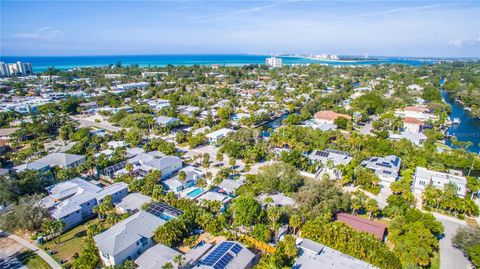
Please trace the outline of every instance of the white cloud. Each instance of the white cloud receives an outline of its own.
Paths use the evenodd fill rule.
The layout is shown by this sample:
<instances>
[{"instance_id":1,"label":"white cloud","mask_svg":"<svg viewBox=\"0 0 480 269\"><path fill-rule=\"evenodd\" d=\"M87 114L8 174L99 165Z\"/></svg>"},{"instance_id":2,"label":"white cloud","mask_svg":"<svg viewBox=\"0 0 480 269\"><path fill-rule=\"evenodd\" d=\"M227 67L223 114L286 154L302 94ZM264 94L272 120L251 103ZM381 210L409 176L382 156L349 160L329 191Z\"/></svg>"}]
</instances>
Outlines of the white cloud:
<instances>
[{"instance_id":1,"label":"white cloud","mask_svg":"<svg viewBox=\"0 0 480 269\"><path fill-rule=\"evenodd\" d=\"M474 38L472 38L468 36L464 36L450 41L448 44L449 46L457 48L463 48L467 47L480 46L480 37Z\"/></svg>"},{"instance_id":2,"label":"white cloud","mask_svg":"<svg viewBox=\"0 0 480 269\"><path fill-rule=\"evenodd\" d=\"M21 39L43 40L52 40L59 37L61 35L61 31L57 30L58 29L53 29L47 26L45 26L37 29L31 32L15 33L13 35L14 38Z\"/></svg>"}]
</instances>

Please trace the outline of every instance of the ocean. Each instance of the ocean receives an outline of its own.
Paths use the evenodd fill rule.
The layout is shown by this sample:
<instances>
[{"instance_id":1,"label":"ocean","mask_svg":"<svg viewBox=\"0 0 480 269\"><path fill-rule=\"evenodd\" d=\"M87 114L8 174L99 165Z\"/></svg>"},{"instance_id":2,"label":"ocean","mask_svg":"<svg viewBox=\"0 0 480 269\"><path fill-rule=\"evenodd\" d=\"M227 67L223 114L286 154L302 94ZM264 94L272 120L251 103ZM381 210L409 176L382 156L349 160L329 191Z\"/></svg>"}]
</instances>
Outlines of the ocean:
<instances>
[{"instance_id":1,"label":"ocean","mask_svg":"<svg viewBox=\"0 0 480 269\"><path fill-rule=\"evenodd\" d=\"M41 72L51 67L64 70L81 67L106 66L120 62L124 65L128 65L137 64L143 67L148 67L172 65L208 65L217 64L231 66L238 66L250 64L263 64L269 55L239 54L223 54L197 55L140 55L76 56L0 56L0 61L10 63L18 61L32 63L34 72ZM311 63L324 64L336 66L361 65L369 65L390 63L395 64L419 65L429 63L434 63L434 60L427 61L423 60L404 58L384 57L373 60L351 61L330 61L318 60L300 57L291 57L281 56L283 63L288 65L297 64L307 64Z\"/></svg>"}]
</instances>

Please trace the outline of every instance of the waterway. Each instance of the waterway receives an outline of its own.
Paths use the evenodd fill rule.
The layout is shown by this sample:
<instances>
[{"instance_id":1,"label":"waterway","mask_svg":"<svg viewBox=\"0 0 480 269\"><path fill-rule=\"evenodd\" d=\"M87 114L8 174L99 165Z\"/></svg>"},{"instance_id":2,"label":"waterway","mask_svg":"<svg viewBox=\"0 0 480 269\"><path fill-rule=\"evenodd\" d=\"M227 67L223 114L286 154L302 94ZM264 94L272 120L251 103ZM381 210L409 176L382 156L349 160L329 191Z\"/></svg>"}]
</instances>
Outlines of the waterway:
<instances>
[{"instance_id":1,"label":"waterway","mask_svg":"<svg viewBox=\"0 0 480 269\"><path fill-rule=\"evenodd\" d=\"M447 134L456 136L458 141L464 142L469 141L474 144L467 150L478 153L480 152L480 119L474 117L470 117L469 112L465 110L463 105L450 96L444 89L441 92L443 100L451 106L450 120L457 118L461 119L461 124L452 124L450 128L447 130ZM446 145L451 146L451 143L448 139Z\"/></svg>"}]
</instances>

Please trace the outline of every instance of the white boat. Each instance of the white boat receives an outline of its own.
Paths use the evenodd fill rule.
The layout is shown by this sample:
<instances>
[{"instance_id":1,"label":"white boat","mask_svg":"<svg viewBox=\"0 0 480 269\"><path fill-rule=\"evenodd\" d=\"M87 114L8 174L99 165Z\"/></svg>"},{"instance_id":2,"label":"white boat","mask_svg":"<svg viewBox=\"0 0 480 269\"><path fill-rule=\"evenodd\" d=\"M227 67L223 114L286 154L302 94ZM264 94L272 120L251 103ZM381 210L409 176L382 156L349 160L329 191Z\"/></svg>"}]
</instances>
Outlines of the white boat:
<instances>
[{"instance_id":1,"label":"white boat","mask_svg":"<svg viewBox=\"0 0 480 269\"><path fill-rule=\"evenodd\" d=\"M454 118L452 122L454 124L460 124L461 122L460 118Z\"/></svg>"}]
</instances>

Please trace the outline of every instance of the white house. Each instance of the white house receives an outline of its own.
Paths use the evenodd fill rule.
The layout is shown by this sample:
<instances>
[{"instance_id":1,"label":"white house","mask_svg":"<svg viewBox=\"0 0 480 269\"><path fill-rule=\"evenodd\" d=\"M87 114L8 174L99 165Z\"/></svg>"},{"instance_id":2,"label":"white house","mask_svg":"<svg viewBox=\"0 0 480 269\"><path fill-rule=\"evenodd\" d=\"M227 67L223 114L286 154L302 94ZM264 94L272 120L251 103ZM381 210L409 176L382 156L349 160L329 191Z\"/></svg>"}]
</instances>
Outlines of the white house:
<instances>
[{"instance_id":1,"label":"white house","mask_svg":"<svg viewBox=\"0 0 480 269\"><path fill-rule=\"evenodd\" d=\"M341 179L341 171L335 168L340 165L344 165L344 166L349 164L353 158L347 153L342 151L331 149L325 150L315 150L307 156L312 162L320 162L323 166L323 170L331 176L337 179Z\"/></svg>"},{"instance_id":2,"label":"white house","mask_svg":"<svg viewBox=\"0 0 480 269\"><path fill-rule=\"evenodd\" d=\"M196 268L201 269L216 269L220 268L231 269L244 269L251 268L255 259L255 254L246 248L241 244L237 242L233 241L225 241L213 247L207 254L203 256L199 263L196 266Z\"/></svg>"},{"instance_id":3,"label":"white house","mask_svg":"<svg viewBox=\"0 0 480 269\"><path fill-rule=\"evenodd\" d=\"M401 166L401 159L394 155L383 157L373 157L366 160L362 161L361 165L373 171L380 179L383 185L388 185L398 179L400 166Z\"/></svg>"},{"instance_id":4,"label":"white house","mask_svg":"<svg viewBox=\"0 0 480 269\"><path fill-rule=\"evenodd\" d=\"M427 186L431 184L433 186L440 189L444 188L445 184L453 183L456 187L458 196L464 198L466 194L467 190L466 186L467 182L466 177L464 177L460 171L450 170L450 173L446 173L429 170L423 167L416 166L416 168L412 190L416 193L421 194Z\"/></svg>"},{"instance_id":5,"label":"white house","mask_svg":"<svg viewBox=\"0 0 480 269\"><path fill-rule=\"evenodd\" d=\"M210 133L206 135L207 138L209 142L210 143L214 144L219 142L219 140L220 140L229 134L229 133L234 132L234 130L226 128L223 128L216 131Z\"/></svg>"},{"instance_id":6,"label":"white house","mask_svg":"<svg viewBox=\"0 0 480 269\"><path fill-rule=\"evenodd\" d=\"M51 216L55 219L64 221L66 231L82 223L95 215L93 211L94 207L101 203L106 196L111 196L113 204L119 201L128 194L128 184L121 182L112 184L112 185L102 188L80 178L74 178L74 179L56 184L47 188L49 195L41 200L41 205L49 211Z\"/></svg>"},{"instance_id":7,"label":"white house","mask_svg":"<svg viewBox=\"0 0 480 269\"><path fill-rule=\"evenodd\" d=\"M118 265L129 259L135 259L155 244L152 238L156 229L160 226L164 225L167 222L161 218L142 210L122 221L116 224L109 229L97 235L93 238L99 251L100 257L104 266L113 266Z\"/></svg>"},{"instance_id":8,"label":"white house","mask_svg":"<svg viewBox=\"0 0 480 269\"><path fill-rule=\"evenodd\" d=\"M62 153L58 152L60 153L52 153L38 160L37 161L37 162L49 164L52 168L54 166L58 166L64 168L75 168L86 161L86 157L81 155L71 154Z\"/></svg>"},{"instance_id":9,"label":"white house","mask_svg":"<svg viewBox=\"0 0 480 269\"><path fill-rule=\"evenodd\" d=\"M403 127L405 131L413 133L419 133L421 130L421 128L424 123L424 122L415 118L409 117L405 117L403 120Z\"/></svg>"}]
</instances>

